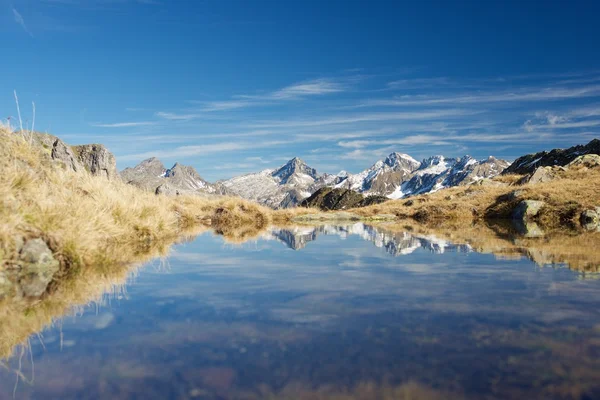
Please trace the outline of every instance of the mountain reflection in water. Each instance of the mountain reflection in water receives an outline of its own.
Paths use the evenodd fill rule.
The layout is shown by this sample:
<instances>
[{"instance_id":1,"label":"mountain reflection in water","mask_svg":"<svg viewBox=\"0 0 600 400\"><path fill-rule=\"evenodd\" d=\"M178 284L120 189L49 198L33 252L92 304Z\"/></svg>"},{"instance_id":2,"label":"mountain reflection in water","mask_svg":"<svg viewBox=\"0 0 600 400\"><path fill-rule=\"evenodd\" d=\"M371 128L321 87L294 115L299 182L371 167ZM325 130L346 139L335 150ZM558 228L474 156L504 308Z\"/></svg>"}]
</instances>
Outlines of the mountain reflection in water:
<instances>
[{"instance_id":1,"label":"mountain reflection in water","mask_svg":"<svg viewBox=\"0 0 600 400\"><path fill-rule=\"evenodd\" d=\"M481 226L432 230L424 227L392 225L372 226L358 223L334 226L301 226L270 229L248 243L231 245L215 234L205 234L188 243L177 245L168 259L152 263L138 270L133 281L102 301L77 310L77 317L56 317L55 323L30 338L30 347L17 347L0 368L0 398L34 399L159 398L190 399L587 399L600 398L600 280L594 279L597 262L598 234L576 235L552 235L536 238L514 235L510 228ZM16 335L12 330L31 323L31 310L10 314L12 324L0 324L0 343L9 343ZM568 265L572 268L538 268L536 264Z\"/></svg>"}]
</instances>

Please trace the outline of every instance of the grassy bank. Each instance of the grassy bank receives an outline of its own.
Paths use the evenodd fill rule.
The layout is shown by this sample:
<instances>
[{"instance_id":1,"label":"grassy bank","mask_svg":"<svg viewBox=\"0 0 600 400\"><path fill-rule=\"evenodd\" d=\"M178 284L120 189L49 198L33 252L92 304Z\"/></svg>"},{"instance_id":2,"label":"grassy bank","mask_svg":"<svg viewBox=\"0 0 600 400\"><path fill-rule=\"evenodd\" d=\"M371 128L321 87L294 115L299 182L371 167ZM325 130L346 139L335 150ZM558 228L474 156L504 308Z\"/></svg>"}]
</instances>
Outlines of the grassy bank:
<instances>
[{"instance_id":1,"label":"grassy bank","mask_svg":"<svg viewBox=\"0 0 600 400\"><path fill-rule=\"evenodd\" d=\"M212 219L226 236L229 230L224 225L236 226L247 225L259 230L270 223L270 211L263 207L240 199L188 197L184 196L173 197L159 196L143 191L119 181L66 170L62 165L52 160L48 151L41 146L33 145L21 135L0 126L0 139L3 144L0 148L0 192L2 196L0 207L0 264L5 271L18 265L18 253L23 243L33 238L42 238L60 263L60 269L56 279L64 279L74 274L83 274L90 268L105 270L114 266L136 262L142 255L167 246L199 225L209 225Z\"/></svg>"}]
</instances>

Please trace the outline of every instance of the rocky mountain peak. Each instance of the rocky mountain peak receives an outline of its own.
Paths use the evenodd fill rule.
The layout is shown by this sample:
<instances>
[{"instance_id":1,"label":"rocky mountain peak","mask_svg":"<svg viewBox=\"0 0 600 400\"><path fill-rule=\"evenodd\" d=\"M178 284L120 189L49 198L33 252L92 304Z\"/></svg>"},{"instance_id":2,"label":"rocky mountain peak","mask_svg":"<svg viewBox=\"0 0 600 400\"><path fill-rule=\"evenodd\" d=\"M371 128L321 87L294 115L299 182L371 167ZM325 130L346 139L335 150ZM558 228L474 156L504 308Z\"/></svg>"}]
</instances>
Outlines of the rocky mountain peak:
<instances>
[{"instance_id":1,"label":"rocky mountain peak","mask_svg":"<svg viewBox=\"0 0 600 400\"><path fill-rule=\"evenodd\" d=\"M293 177L297 177L299 175L306 175L313 179L318 179L318 175L317 171L313 168L309 167L304 161L297 157L294 157L283 166L272 173L272 176L280 179L282 184L285 184L291 181Z\"/></svg>"},{"instance_id":2,"label":"rocky mountain peak","mask_svg":"<svg viewBox=\"0 0 600 400\"><path fill-rule=\"evenodd\" d=\"M389 155L384 161L384 164L394 169L402 168L407 170L412 171L418 168L422 164L410 156L402 153L394 152Z\"/></svg>"}]
</instances>

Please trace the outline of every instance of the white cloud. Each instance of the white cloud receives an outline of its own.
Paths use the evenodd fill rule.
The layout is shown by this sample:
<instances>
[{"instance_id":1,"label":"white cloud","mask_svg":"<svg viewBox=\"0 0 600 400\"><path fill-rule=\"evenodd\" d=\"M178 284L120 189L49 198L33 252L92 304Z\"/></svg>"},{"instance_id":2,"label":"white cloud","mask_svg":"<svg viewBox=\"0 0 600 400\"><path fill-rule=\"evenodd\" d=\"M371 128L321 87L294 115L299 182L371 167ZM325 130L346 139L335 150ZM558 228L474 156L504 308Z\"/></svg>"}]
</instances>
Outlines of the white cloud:
<instances>
[{"instance_id":1,"label":"white cloud","mask_svg":"<svg viewBox=\"0 0 600 400\"><path fill-rule=\"evenodd\" d=\"M156 122L152 121L142 121L138 122L132 122L110 123L100 123L92 124L90 125L94 127L107 128L125 128L130 127L149 126L156 125Z\"/></svg>"},{"instance_id":2,"label":"white cloud","mask_svg":"<svg viewBox=\"0 0 600 400\"><path fill-rule=\"evenodd\" d=\"M201 115L197 114L181 114L166 112L158 112L157 111L156 116L165 119L175 121L186 121L196 119L201 117Z\"/></svg>"},{"instance_id":3,"label":"white cloud","mask_svg":"<svg viewBox=\"0 0 600 400\"><path fill-rule=\"evenodd\" d=\"M32 33L28 28L21 14L14 8L12 8L13 15L15 22L21 26L26 33L33 37Z\"/></svg>"},{"instance_id":4,"label":"white cloud","mask_svg":"<svg viewBox=\"0 0 600 400\"><path fill-rule=\"evenodd\" d=\"M141 153L123 155L118 159L126 161L146 159L151 157L166 158L175 158L188 157L200 155L211 154L222 152L231 152L270 147L288 144L291 141L262 141L260 142L229 142L208 144L184 146L179 147L169 150L159 150Z\"/></svg>"}]
</instances>

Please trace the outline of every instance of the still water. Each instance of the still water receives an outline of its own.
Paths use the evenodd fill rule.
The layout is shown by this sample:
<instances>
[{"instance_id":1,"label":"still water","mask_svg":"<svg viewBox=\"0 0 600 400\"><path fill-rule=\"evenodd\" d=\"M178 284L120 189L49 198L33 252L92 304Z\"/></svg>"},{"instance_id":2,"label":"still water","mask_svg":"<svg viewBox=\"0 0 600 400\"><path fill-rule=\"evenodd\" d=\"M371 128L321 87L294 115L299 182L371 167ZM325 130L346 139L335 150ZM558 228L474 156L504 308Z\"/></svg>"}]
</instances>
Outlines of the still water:
<instances>
[{"instance_id":1,"label":"still water","mask_svg":"<svg viewBox=\"0 0 600 400\"><path fill-rule=\"evenodd\" d=\"M227 244L220 237L207 232L188 243L177 245L167 259L152 262L137 271L126 286L107 296L101 304L88 305L31 338L29 348L17 350L0 371L0 399L261 399L600 399L600 282L595 274L583 274L561 265L541 267L526 257L501 259L491 254L480 254L468 245L456 245L432 236L401 232L391 233L361 224L272 230L249 243Z\"/></svg>"}]
</instances>

